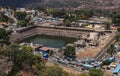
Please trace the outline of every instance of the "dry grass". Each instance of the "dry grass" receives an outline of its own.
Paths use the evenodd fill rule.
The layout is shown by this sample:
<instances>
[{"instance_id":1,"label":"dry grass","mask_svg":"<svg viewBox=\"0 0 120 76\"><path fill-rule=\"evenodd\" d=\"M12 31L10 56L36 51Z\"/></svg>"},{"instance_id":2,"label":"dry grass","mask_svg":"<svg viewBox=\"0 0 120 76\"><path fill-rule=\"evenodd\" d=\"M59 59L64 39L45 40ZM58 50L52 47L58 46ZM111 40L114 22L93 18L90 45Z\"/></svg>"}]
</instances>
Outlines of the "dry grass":
<instances>
[{"instance_id":1,"label":"dry grass","mask_svg":"<svg viewBox=\"0 0 120 76\"><path fill-rule=\"evenodd\" d=\"M94 48L89 46L90 47L85 48L84 51L83 51L78 54L77 55L78 58L81 59L87 58L91 58L95 57L98 52L100 52L100 51L105 45L112 37L113 35L108 36L110 37L100 39L99 42L99 46L95 47ZM77 49L80 50L81 50L81 48Z\"/></svg>"},{"instance_id":2,"label":"dry grass","mask_svg":"<svg viewBox=\"0 0 120 76\"><path fill-rule=\"evenodd\" d=\"M58 65L60 66L58 67L60 67L65 71L69 73L74 75L81 74L81 72L79 72L70 68ZM47 62L46 65L47 66L56 66L54 65L56 64L52 63Z\"/></svg>"}]
</instances>

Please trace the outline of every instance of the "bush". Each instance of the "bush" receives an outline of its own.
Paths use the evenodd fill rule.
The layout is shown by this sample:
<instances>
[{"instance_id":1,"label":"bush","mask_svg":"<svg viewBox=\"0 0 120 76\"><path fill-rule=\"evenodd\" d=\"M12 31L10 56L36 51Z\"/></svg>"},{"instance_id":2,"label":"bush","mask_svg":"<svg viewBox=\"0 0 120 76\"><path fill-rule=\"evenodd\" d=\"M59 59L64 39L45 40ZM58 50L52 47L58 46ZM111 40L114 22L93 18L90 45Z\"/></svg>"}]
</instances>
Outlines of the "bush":
<instances>
[{"instance_id":1,"label":"bush","mask_svg":"<svg viewBox=\"0 0 120 76\"><path fill-rule=\"evenodd\" d=\"M111 64L110 63L108 59L102 62L102 66L107 65Z\"/></svg>"},{"instance_id":2,"label":"bush","mask_svg":"<svg viewBox=\"0 0 120 76\"><path fill-rule=\"evenodd\" d=\"M90 69L89 72L89 76L103 76L103 71L98 69Z\"/></svg>"}]
</instances>

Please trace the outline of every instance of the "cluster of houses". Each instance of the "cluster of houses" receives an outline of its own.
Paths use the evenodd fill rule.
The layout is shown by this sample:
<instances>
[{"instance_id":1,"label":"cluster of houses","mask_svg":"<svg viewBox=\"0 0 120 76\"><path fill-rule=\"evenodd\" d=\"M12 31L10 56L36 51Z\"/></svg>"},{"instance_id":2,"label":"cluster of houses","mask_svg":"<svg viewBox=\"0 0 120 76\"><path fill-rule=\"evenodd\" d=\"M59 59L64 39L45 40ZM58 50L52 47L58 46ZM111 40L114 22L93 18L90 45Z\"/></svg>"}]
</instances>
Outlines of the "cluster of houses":
<instances>
[{"instance_id":1,"label":"cluster of houses","mask_svg":"<svg viewBox=\"0 0 120 76\"><path fill-rule=\"evenodd\" d=\"M38 12L37 10L21 8L17 8L15 11L24 12L26 12L28 17L29 15L31 18L31 22L34 22L34 25L45 26L50 26L48 27L53 26L51 27L59 26L63 25L63 20L65 19L58 18L54 18L50 16L49 17L47 16L42 12ZM97 32L89 32L91 33L86 33L81 35L80 37L79 35L79 40L73 43L73 46L79 48L77 47L81 48L84 48L89 46L92 47L92 46L97 47L99 45L99 41L100 37L103 33ZM71 23L71 27L77 27L84 28L82 27L89 29L99 30L100 31L105 30L105 26L106 27L103 23L99 21L83 20L77 20L79 21L75 21ZM47 47L42 45L36 44L35 45L31 44L28 44L24 43L26 44L21 44L19 45L29 46L33 47L33 53L36 54L40 54L44 59L48 59L50 55L50 51L52 51ZM5 28L10 25L17 26L18 20L14 17L14 10L13 10L9 8L0 8L0 13L2 13L10 18L14 20L15 21L11 24L10 24L6 22L0 22L0 28ZM91 60L89 65L89 61L86 65L86 63L82 63L78 61L76 62L69 62L70 65L75 65L84 67L84 69L87 69L100 67L100 64L96 63L93 63L93 65ZM120 66L119 62L116 63L114 60L113 62L114 58L109 58L109 60L111 64L108 66L111 68L113 68L113 72L114 74L118 74L120 70ZM53 57L57 59L56 61L63 64L69 63L63 59L57 57ZM119 58L116 60L119 61L120 53L117 53L116 58Z\"/></svg>"},{"instance_id":2,"label":"cluster of houses","mask_svg":"<svg viewBox=\"0 0 120 76\"><path fill-rule=\"evenodd\" d=\"M92 69L90 68L95 68L105 70L103 71L108 71L114 75L112 76L119 76L120 74L120 59L119 61L120 57L120 52L119 52L114 56L116 57L111 57L107 58L109 64L105 65L104 66L102 62L93 61L95 60L82 61L78 60L80 61L68 61L68 60L63 58L58 55L53 55L55 56L48 60L51 61L56 62L63 65L71 67L77 70L83 70L81 71Z\"/></svg>"},{"instance_id":3,"label":"cluster of houses","mask_svg":"<svg viewBox=\"0 0 120 76\"><path fill-rule=\"evenodd\" d=\"M47 17L43 18L35 17L34 19L35 25L44 26L50 26L48 27L52 26L53 26L53 27L58 25L62 25L63 21L63 19L59 18Z\"/></svg>"},{"instance_id":4,"label":"cluster of houses","mask_svg":"<svg viewBox=\"0 0 120 76\"><path fill-rule=\"evenodd\" d=\"M26 8L16 8L16 9L11 9L11 8L4 8L4 7L2 7L0 8L0 13L1 13L7 16L14 21L12 23L10 23L9 22L7 23L7 22L4 22L4 23L6 23L5 25L13 25L13 26L17 26L18 20L14 17L15 12L26 12L27 13L27 17L31 17L31 19L33 19L35 15L35 14L39 14L37 13L37 10L34 10L34 9L26 9ZM0 22L0 23L3 23L3 22ZM4 25L4 24L3 25Z\"/></svg>"},{"instance_id":5,"label":"cluster of houses","mask_svg":"<svg viewBox=\"0 0 120 76\"><path fill-rule=\"evenodd\" d=\"M41 11L41 12L37 10L24 8L17 8L13 10L14 9L8 8L2 8L1 6L0 10L0 14L1 13L7 16L14 21L12 23L6 22L0 22L0 28L6 28L3 26L9 26L10 25L17 26L18 21L17 18L14 17L15 12L26 12L27 14L26 18L27 17L30 17L31 20L29 21L35 23L33 25L47 26L51 26L60 25L63 23L63 19L59 18L55 18L51 16L46 16L48 15L44 14L45 13Z\"/></svg>"},{"instance_id":6,"label":"cluster of houses","mask_svg":"<svg viewBox=\"0 0 120 76\"><path fill-rule=\"evenodd\" d=\"M36 11L38 10L23 8L17 8L14 10L10 8L2 8L1 6L0 11L0 13L2 13L7 16L13 19L14 21L15 22L11 24L13 25L17 25L18 20L14 17L14 13L15 11L20 12L26 12L28 17L29 15L31 17L31 21L35 22L35 24L38 24L42 22L43 23L49 23L49 25L53 25L51 24L56 25L61 25L63 23L63 19L59 18L53 18L52 16L48 16L42 12ZM78 24L76 25L80 27L84 26L86 28L93 28L97 30L104 30L104 26L102 22L98 21L84 20L80 20L72 22L71 26L75 26L75 24ZM48 24L43 24L46 25Z\"/></svg>"},{"instance_id":7,"label":"cluster of houses","mask_svg":"<svg viewBox=\"0 0 120 76\"><path fill-rule=\"evenodd\" d=\"M35 45L34 46L34 54L41 54L42 57L46 59L48 59L49 55L48 57L50 49L49 48L44 46L39 46L41 45L37 44Z\"/></svg>"},{"instance_id":8,"label":"cluster of houses","mask_svg":"<svg viewBox=\"0 0 120 76\"><path fill-rule=\"evenodd\" d=\"M96 32L92 32L88 34L83 34L82 37L79 38L81 39L75 42L74 43L75 48L76 47L80 47L83 48L87 46L87 45L90 46L97 46L98 44L98 40L100 36L100 34Z\"/></svg>"},{"instance_id":9,"label":"cluster of houses","mask_svg":"<svg viewBox=\"0 0 120 76\"><path fill-rule=\"evenodd\" d=\"M72 22L72 26L76 25L78 27L90 29L99 30L105 30L105 24L100 21L96 21L88 20L79 20Z\"/></svg>"}]
</instances>

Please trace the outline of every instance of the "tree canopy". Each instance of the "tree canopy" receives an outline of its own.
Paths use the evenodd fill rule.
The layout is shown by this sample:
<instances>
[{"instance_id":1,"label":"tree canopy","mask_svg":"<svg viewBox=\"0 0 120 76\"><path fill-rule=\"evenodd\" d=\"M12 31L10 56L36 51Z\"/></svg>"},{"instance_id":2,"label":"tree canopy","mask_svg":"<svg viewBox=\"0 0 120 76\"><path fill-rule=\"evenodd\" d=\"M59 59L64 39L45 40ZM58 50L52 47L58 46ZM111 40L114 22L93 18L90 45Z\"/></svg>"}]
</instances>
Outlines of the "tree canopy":
<instances>
[{"instance_id":1,"label":"tree canopy","mask_svg":"<svg viewBox=\"0 0 120 76\"><path fill-rule=\"evenodd\" d=\"M71 46L67 46L65 50L64 51L64 55L67 57L69 57L74 59L75 57L75 47Z\"/></svg>"},{"instance_id":2,"label":"tree canopy","mask_svg":"<svg viewBox=\"0 0 120 76\"><path fill-rule=\"evenodd\" d=\"M101 65L104 66L105 65L109 65L110 63L109 59L108 59L104 61L103 61Z\"/></svg>"},{"instance_id":3,"label":"tree canopy","mask_svg":"<svg viewBox=\"0 0 120 76\"><path fill-rule=\"evenodd\" d=\"M7 57L12 61L13 61L13 65L14 65L12 69L9 73L8 75L11 76L15 76L16 74L17 73L21 70L26 69L26 71L31 71L32 69L37 70L41 71L40 70L44 67L44 61L41 57L40 55L35 55L34 56L33 51L31 47L23 46L13 45L15 44L11 45L7 47L6 48L3 52L2 50L2 55L6 56Z\"/></svg>"},{"instance_id":4,"label":"tree canopy","mask_svg":"<svg viewBox=\"0 0 120 76\"><path fill-rule=\"evenodd\" d=\"M98 69L90 69L89 72L89 76L103 76L103 71Z\"/></svg>"},{"instance_id":5,"label":"tree canopy","mask_svg":"<svg viewBox=\"0 0 120 76\"><path fill-rule=\"evenodd\" d=\"M8 22L9 19L8 16L4 15L5 14L0 14L0 22Z\"/></svg>"},{"instance_id":6,"label":"tree canopy","mask_svg":"<svg viewBox=\"0 0 120 76\"><path fill-rule=\"evenodd\" d=\"M82 75L77 75L80 76L88 76L88 74L80 74Z\"/></svg>"},{"instance_id":7,"label":"tree canopy","mask_svg":"<svg viewBox=\"0 0 120 76\"><path fill-rule=\"evenodd\" d=\"M19 46L15 44L10 44L12 45L7 46L5 50L0 53L2 55L9 58L9 60L13 62L13 66L11 71L9 72L7 76L14 76L18 75L19 76L20 71L24 70L27 71L31 72L32 73L36 76L73 76L75 75L70 75L70 74L64 71L62 71L64 70L56 65L56 66L49 67L45 66L45 62L41 57L38 53L38 55L34 55L33 53L33 49L31 47L23 46Z\"/></svg>"},{"instance_id":8,"label":"tree canopy","mask_svg":"<svg viewBox=\"0 0 120 76\"><path fill-rule=\"evenodd\" d=\"M35 55L37 54L33 54L33 49L31 47L25 46L19 46L15 44L10 44L12 45L7 46L5 50L1 52L0 51L0 55L2 55L9 58L9 60L13 62L13 66L11 70L8 74L9 75L4 75L7 76L20 76L20 71L24 71L23 70L27 72L29 71L30 72L36 76L76 76L74 75L70 74L66 72L61 68L57 65L49 67L45 65L45 60L43 60L41 56L39 54ZM78 75L77 76L103 76L103 72L101 70L97 69L90 69L88 74L84 74ZM68 56L71 56L72 53L74 55L75 48L71 46L67 46L69 47L66 47L66 51L68 51L69 49L70 53Z\"/></svg>"},{"instance_id":9,"label":"tree canopy","mask_svg":"<svg viewBox=\"0 0 120 76\"><path fill-rule=\"evenodd\" d=\"M0 29L0 40L3 41L8 41L9 39L8 34L5 29L1 28Z\"/></svg>"},{"instance_id":10,"label":"tree canopy","mask_svg":"<svg viewBox=\"0 0 120 76\"><path fill-rule=\"evenodd\" d=\"M120 35L116 35L116 42L120 41Z\"/></svg>"},{"instance_id":11,"label":"tree canopy","mask_svg":"<svg viewBox=\"0 0 120 76\"><path fill-rule=\"evenodd\" d=\"M112 56L116 53L116 51L113 43L112 45L111 43L110 47L107 52Z\"/></svg>"},{"instance_id":12,"label":"tree canopy","mask_svg":"<svg viewBox=\"0 0 120 76\"><path fill-rule=\"evenodd\" d=\"M120 13L116 13L112 15L112 22L118 25L119 27L120 25Z\"/></svg>"},{"instance_id":13,"label":"tree canopy","mask_svg":"<svg viewBox=\"0 0 120 76\"><path fill-rule=\"evenodd\" d=\"M22 27L27 26L27 22L24 20L22 20L18 22L17 25L20 25Z\"/></svg>"},{"instance_id":14,"label":"tree canopy","mask_svg":"<svg viewBox=\"0 0 120 76\"><path fill-rule=\"evenodd\" d=\"M24 20L26 17L27 13L25 12L15 12L15 16L14 14L15 18L17 18L19 20Z\"/></svg>"}]
</instances>

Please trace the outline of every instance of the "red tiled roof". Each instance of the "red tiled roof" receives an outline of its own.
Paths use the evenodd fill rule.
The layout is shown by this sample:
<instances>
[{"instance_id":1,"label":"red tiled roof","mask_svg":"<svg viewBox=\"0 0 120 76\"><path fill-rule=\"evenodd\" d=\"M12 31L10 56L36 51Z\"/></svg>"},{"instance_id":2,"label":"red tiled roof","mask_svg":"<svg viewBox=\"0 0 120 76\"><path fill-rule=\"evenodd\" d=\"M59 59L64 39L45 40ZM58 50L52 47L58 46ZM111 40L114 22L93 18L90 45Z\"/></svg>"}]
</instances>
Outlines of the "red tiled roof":
<instances>
[{"instance_id":1,"label":"red tiled roof","mask_svg":"<svg viewBox=\"0 0 120 76\"><path fill-rule=\"evenodd\" d=\"M40 50L48 51L49 49L46 47L41 47Z\"/></svg>"},{"instance_id":2,"label":"red tiled roof","mask_svg":"<svg viewBox=\"0 0 120 76\"><path fill-rule=\"evenodd\" d=\"M0 25L7 25L7 23L5 22L0 22Z\"/></svg>"}]
</instances>

